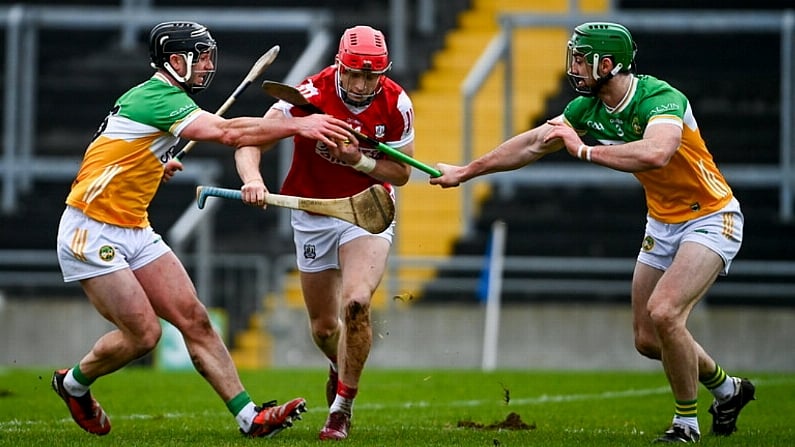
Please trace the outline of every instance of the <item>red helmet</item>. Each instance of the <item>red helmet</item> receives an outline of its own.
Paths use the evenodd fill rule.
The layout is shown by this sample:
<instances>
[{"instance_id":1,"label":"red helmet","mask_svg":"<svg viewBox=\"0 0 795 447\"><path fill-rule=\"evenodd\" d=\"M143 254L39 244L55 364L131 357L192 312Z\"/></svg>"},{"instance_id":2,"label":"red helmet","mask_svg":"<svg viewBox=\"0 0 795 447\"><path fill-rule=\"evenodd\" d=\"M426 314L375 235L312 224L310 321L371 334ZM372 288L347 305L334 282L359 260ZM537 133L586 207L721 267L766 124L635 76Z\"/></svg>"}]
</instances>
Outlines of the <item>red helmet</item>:
<instances>
[{"instance_id":1,"label":"red helmet","mask_svg":"<svg viewBox=\"0 0 795 447\"><path fill-rule=\"evenodd\" d=\"M386 42L382 32L371 27L361 25L346 29L341 38L337 58L340 63L347 69L354 70L367 70L379 74L384 73L390 69L391 65L388 56L388 52Z\"/></svg>"}]
</instances>

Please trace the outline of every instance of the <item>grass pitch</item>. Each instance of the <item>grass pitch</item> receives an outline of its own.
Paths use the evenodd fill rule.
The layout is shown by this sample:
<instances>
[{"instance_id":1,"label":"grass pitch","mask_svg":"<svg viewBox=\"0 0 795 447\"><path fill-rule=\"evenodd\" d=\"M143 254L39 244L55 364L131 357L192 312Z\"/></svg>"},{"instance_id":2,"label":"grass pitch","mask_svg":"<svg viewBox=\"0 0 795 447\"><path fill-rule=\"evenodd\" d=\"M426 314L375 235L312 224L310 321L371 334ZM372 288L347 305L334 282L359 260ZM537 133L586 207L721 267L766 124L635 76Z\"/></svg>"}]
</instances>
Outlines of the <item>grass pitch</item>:
<instances>
[{"instance_id":1,"label":"grass pitch","mask_svg":"<svg viewBox=\"0 0 795 447\"><path fill-rule=\"evenodd\" d=\"M351 436L343 443L352 446L646 446L670 424L674 404L662 372L572 372L526 371L397 370L367 369L355 405ZM316 438L326 416L324 389L327 371L319 369L244 371L240 375L253 398L258 402L276 399L281 402L299 395L307 399L309 411L293 427L270 439L247 439L238 433L236 422L209 386L194 372L163 372L141 367L131 367L99 380L91 390L109 415L113 428L110 434L101 438L83 432L70 418L64 405L49 386L52 370L0 369L0 446L250 446L256 443L272 446L315 446L323 444ZM698 404L703 446L795 446L795 374L756 373L747 375L757 386L757 400L748 404L738 422L739 431L727 439L709 435L711 416L706 412L712 397L703 390Z\"/></svg>"}]
</instances>

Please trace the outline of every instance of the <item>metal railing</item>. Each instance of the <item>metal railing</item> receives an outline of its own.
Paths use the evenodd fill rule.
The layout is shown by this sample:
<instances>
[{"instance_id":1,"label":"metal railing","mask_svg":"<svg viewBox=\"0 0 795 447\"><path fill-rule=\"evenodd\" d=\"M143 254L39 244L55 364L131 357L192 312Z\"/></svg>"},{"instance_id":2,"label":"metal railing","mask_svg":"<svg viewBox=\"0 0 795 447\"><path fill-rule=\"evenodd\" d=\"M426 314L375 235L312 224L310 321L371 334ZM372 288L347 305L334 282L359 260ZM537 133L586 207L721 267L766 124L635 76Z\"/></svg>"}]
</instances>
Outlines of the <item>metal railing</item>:
<instances>
[{"instance_id":1,"label":"metal railing","mask_svg":"<svg viewBox=\"0 0 795 447\"><path fill-rule=\"evenodd\" d=\"M599 294L630 297L631 279L635 264L635 258L595 257L523 256L505 256L502 265L502 292L506 294L530 294L566 298ZM390 257L386 275L381 287L387 297L397 296L405 292L416 294L424 291L428 296L423 299L433 300L433 293L465 292L471 294L480 287L481 275L488 264L487 256L401 256L395 255ZM732 262L730 275L725 278L719 278L708 293L708 297L757 299L764 298L788 306L795 305L795 261L763 260L739 260ZM271 296L278 301L277 305L284 305L289 290L299 286L288 282L289 273L295 270L295 255L281 255L271 262ZM423 279L411 279L399 274L404 269L415 270L441 271L452 273L449 277L439 276L430 281ZM552 277L565 272L576 272L581 278L556 279ZM767 278L775 281L760 282L758 278Z\"/></svg>"},{"instance_id":2,"label":"metal railing","mask_svg":"<svg viewBox=\"0 0 795 447\"><path fill-rule=\"evenodd\" d=\"M503 293L524 293L557 296L566 295L571 296L592 294L596 291L610 295L629 294L629 281L636 263L634 258L547 256L505 256L503 266ZM207 262L217 287L212 295L203 295L207 305L215 305L225 301L230 297L240 301L259 300L271 293L280 302L294 284L288 284L286 279L295 268L295 255L282 255L272 258L265 255L214 252L212 256L204 260L196 254L181 257L187 268L195 272L200 262ZM480 276L487 265L487 256L394 256L390 257L385 281L382 285L387 296L394 296L407 291L454 292L477 290ZM708 296L725 297L764 297L783 300L783 304L794 305L790 300L795 297L795 261L761 260L738 260L733 261L729 278L719 279L710 291ZM58 287L64 285L54 250L1 250L0 255L0 289L12 286ZM408 279L399 275L402 269L423 269L468 274L464 276L438 277L430 281L419 279ZM575 270L583 279L571 278L563 280L545 277ZM29 268L37 273L20 275L9 268ZM755 278L773 278L778 281L759 282Z\"/></svg>"},{"instance_id":3,"label":"metal railing","mask_svg":"<svg viewBox=\"0 0 795 447\"><path fill-rule=\"evenodd\" d=\"M548 256L505 256L503 262L502 292L506 294L533 294L543 296L566 297L589 296L599 294L630 297L631 279L635 264L635 258ZM428 296L424 299L433 300L433 293L465 292L471 294L480 287L481 275L488 265L488 257L479 255L439 256L403 256L395 255L390 257L384 281L381 286L386 296L391 297L407 292L414 294L424 291ZM729 277L719 278L708 293L708 297L745 297L749 299L766 298L787 306L795 305L795 261L763 260L739 260L733 261ZM289 273L295 270L295 259L293 255L281 255L272 261L271 294L282 306L290 290L300 285L288 282ZM437 276L431 280L406 278L399 273L405 269L453 273L449 277ZM573 278L559 279L551 277L565 272L575 272L584 279ZM762 277L776 280L765 282L757 281Z\"/></svg>"},{"instance_id":4,"label":"metal railing","mask_svg":"<svg viewBox=\"0 0 795 447\"><path fill-rule=\"evenodd\" d=\"M180 259L196 282L200 299L208 307L222 307L229 317L230 329L237 330L245 328L251 316L261 309L262 300L272 288L274 270L268 257L263 255L234 253L221 253L213 252L211 256L206 256L199 252L180 255ZM60 272L55 250L39 249L19 249L17 250L0 250L0 291L12 291L5 296L23 295L38 298L82 295L78 282L64 283ZM197 285L206 283L202 276L209 278L210 286L201 291ZM24 294L17 293L18 290L25 290Z\"/></svg>"},{"instance_id":5,"label":"metal railing","mask_svg":"<svg viewBox=\"0 0 795 447\"><path fill-rule=\"evenodd\" d=\"M536 296L544 300L557 300L562 303L579 301L597 296L620 297L628 301L631 289L631 277L636 260L630 258L523 256L505 256L502 261L502 271L493 273L502 277L500 295ZM273 299L272 310L283 310L288 307L287 296L300 286L289 273L295 270L294 255L283 255L272 258L262 255L217 252L206 258L198 254L182 256L182 260L194 278L201 262L205 264L214 283L212 295L199 294L207 306L223 308L229 317L230 335L246 328L251 316L262 310L265 298ZM476 293L482 286L482 274L489 264L487 256L392 256L381 289L387 298L409 292L424 301L433 302L436 294L471 297L471 304L479 304ZM718 279L707 294L707 298L729 299L730 303L754 303L790 307L795 305L795 261L738 260L733 262L730 277ZM63 284L54 250L1 250L0 255L0 291L11 285L15 287L56 287L60 290L79 293L77 283ZM432 281L412 279L400 275L402 269L443 271L452 275L435 277ZM577 272L578 278L554 278L564 272ZM389 309L396 304L393 298L383 304ZM24 276L13 269L26 268ZM769 279L760 283L759 278Z\"/></svg>"}]
</instances>

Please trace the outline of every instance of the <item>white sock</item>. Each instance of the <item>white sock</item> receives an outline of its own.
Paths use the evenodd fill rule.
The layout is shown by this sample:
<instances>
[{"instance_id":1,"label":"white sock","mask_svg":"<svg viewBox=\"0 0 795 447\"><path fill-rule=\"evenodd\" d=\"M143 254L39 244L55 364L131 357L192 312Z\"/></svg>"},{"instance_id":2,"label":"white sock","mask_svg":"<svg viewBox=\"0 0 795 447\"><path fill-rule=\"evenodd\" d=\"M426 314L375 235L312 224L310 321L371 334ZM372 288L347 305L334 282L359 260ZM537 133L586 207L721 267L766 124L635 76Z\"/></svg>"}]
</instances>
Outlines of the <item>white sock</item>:
<instances>
[{"instance_id":1,"label":"white sock","mask_svg":"<svg viewBox=\"0 0 795 447\"><path fill-rule=\"evenodd\" d=\"M81 384L76 380L73 374L73 369L70 369L65 376L63 384L67 392L71 395L75 397L79 397L84 395L89 391L89 387Z\"/></svg>"},{"instance_id":2,"label":"white sock","mask_svg":"<svg viewBox=\"0 0 795 447\"><path fill-rule=\"evenodd\" d=\"M697 417L685 417L674 415L673 422L675 425L686 426L690 428L693 431L700 434L700 431Z\"/></svg>"},{"instance_id":3,"label":"white sock","mask_svg":"<svg viewBox=\"0 0 795 447\"><path fill-rule=\"evenodd\" d=\"M331 406L329 412L331 413L338 412L342 412L349 415L352 415L353 399L347 399L337 394L334 401Z\"/></svg>"},{"instance_id":4,"label":"white sock","mask_svg":"<svg viewBox=\"0 0 795 447\"><path fill-rule=\"evenodd\" d=\"M713 395L717 400L720 403L726 402L728 400L736 394L736 380L732 377L727 375L726 380L720 385L714 389L710 390Z\"/></svg>"},{"instance_id":5,"label":"white sock","mask_svg":"<svg viewBox=\"0 0 795 447\"><path fill-rule=\"evenodd\" d=\"M254 418L257 414L254 403L250 401L235 417L236 421L240 427L244 432L248 432L250 429Z\"/></svg>"}]
</instances>

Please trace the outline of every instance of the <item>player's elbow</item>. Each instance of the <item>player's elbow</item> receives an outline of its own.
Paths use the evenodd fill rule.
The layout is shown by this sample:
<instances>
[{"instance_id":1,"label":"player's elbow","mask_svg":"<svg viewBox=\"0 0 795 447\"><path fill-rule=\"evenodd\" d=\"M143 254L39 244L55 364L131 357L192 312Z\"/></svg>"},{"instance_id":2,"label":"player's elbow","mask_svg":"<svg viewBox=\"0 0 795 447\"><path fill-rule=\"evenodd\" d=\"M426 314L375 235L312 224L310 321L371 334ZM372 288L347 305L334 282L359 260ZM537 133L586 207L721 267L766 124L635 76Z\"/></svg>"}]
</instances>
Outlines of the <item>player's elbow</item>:
<instances>
[{"instance_id":1,"label":"player's elbow","mask_svg":"<svg viewBox=\"0 0 795 447\"><path fill-rule=\"evenodd\" d=\"M243 120L237 120L233 119L226 122L222 125L216 128L215 138L218 143L238 149L247 146L258 146L266 141L263 137L263 132L257 126L240 124Z\"/></svg>"},{"instance_id":2,"label":"player's elbow","mask_svg":"<svg viewBox=\"0 0 795 447\"><path fill-rule=\"evenodd\" d=\"M669 163L671 158L669 154L661 153L653 153L648 156L645 161L645 165L650 169L659 169L665 167Z\"/></svg>"},{"instance_id":3,"label":"player's elbow","mask_svg":"<svg viewBox=\"0 0 795 447\"><path fill-rule=\"evenodd\" d=\"M408 183L410 176L409 174L405 174L391 180L390 183L395 186L402 186Z\"/></svg>"},{"instance_id":4,"label":"player's elbow","mask_svg":"<svg viewBox=\"0 0 795 447\"><path fill-rule=\"evenodd\" d=\"M664 147L658 146L646 151L641 158L641 163L648 170L664 168L670 162L675 150L669 150Z\"/></svg>"},{"instance_id":5,"label":"player's elbow","mask_svg":"<svg viewBox=\"0 0 795 447\"><path fill-rule=\"evenodd\" d=\"M208 126L206 127L191 127L187 129L180 136L188 140L216 143L237 148L245 146L243 139L243 133L232 129Z\"/></svg>"},{"instance_id":6,"label":"player's elbow","mask_svg":"<svg viewBox=\"0 0 795 447\"><path fill-rule=\"evenodd\" d=\"M681 140L679 134L673 134L660 137L649 139L649 143L644 150L643 163L650 169L659 169L667 166L676 152L680 148Z\"/></svg>"},{"instance_id":7,"label":"player's elbow","mask_svg":"<svg viewBox=\"0 0 795 447\"><path fill-rule=\"evenodd\" d=\"M254 146L251 141L248 140L243 133L233 130L229 129L222 132L218 137L218 143L238 149L250 146Z\"/></svg>"},{"instance_id":8,"label":"player's elbow","mask_svg":"<svg viewBox=\"0 0 795 447\"><path fill-rule=\"evenodd\" d=\"M387 181L394 186L403 186L409 182L411 173L411 167L407 164L399 163L388 163L388 170L384 172L384 177L380 179Z\"/></svg>"}]
</instances>

